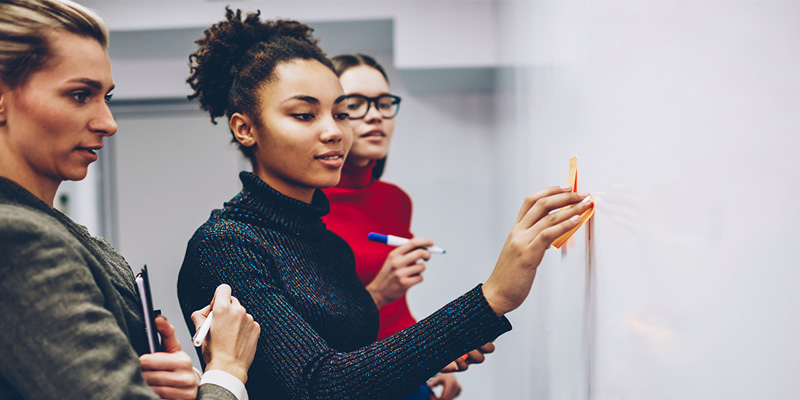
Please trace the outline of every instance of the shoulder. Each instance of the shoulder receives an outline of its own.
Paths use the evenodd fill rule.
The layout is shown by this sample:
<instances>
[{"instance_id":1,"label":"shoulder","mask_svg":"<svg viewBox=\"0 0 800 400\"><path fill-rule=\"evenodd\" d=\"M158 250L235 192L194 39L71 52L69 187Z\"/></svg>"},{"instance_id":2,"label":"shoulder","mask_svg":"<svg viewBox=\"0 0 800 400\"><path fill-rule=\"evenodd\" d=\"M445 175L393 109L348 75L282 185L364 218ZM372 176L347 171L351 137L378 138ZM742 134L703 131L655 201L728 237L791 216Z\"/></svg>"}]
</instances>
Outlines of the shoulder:
<instances>
[{"instance_id":1,"label":"shoulder","mask_svg":"<svg viewBox=\"0 0 800 400\"><path fill-rule=\"evenodd\" d=\"M381 199L383 204L397 210L405 210L406 212L410 212L412 207L412 201L410 197L403 189L396 185L385 181L377 180L374 185L375 196Z\"/></svg>"},{"instance_id":2,"label":"shoulder","mask_svg":"<svg viewBox=\"0 0 800 400\"><path fill-rule=\"evenodd\" d=\"M271 247L265 237L269 232L265 228L257 226L246 221L224 217L221 213L215 212L210 219L198 228L189 241L182 268L190 268L202 266L213 268L219 268L221 263L227 265L234 265L248 260L265 259L270 258Z\"/></svg>"},{"instance_id":3,"label":"shoulder","mask_svg":"<svg viewBox=\"0 0 800 400\"><path fill-rule=\"evenodd\" d=\"M226 217L221 210L215 210L209 219L198 228L193 235L190 241L190 246L193 244L213 243L220 242L246 240L252 240L257 234L257 228L252 224L239 220Z\"/></svg>"},{"instance_id":4,"label":"shoulder","mask_svg":"<svg viewBox=\"0 0 800 400\"><path fill-rule=\"evenodd\" d=\"M18 250L26 245L31 246L46 247L56 243L72 246L81 246L78 241L59 221L43 212L19 205L1 204L0 209L0 248L13 248Z\"/></svg>"},{"instance_id":5,"label":"shoulder","mask_svg":"<svg viewBox=\"0 0 800 400\"><path fill-rule=\"evenodd\" d=\"M410 202L410 196L401 188L397 185L386 181L379 180L374 183L375 188L379 191L400 198L406 199Z\"/></svg>"}]
</instances>

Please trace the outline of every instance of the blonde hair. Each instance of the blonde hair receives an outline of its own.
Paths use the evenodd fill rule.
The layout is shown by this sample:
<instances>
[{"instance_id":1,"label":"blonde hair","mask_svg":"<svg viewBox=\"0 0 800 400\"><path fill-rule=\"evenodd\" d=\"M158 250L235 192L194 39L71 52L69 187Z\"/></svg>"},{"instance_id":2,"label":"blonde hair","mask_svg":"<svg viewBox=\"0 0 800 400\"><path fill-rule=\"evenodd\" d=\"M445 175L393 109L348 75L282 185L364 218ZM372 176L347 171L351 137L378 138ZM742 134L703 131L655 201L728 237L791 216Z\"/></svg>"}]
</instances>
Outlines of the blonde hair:
<instances>
[{"instance_id":1,"label":"blonde hair","mask_svg":"<svg viewBox=\"0 0 800 400\"><path fill-rule=\"evenodd\" d=\"M97 14L81 5L69 0L0 0L0 81L11 87L16 87L25 83L30 75L43 67L52 55L48 37L53 31L61 30L95 39L106 49L108 45L108 28Z\"/></svg>"}]
</instances>

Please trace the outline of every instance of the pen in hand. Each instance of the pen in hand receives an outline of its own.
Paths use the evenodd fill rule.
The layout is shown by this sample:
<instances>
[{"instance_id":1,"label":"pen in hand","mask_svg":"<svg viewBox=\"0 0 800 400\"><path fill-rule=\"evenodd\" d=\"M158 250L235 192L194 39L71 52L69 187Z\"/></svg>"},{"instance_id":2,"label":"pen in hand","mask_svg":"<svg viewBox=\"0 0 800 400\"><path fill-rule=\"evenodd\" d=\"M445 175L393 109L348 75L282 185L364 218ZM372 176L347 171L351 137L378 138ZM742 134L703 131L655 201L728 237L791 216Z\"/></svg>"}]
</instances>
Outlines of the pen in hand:
<instances>
[{"instance_id":1,"label":"pen in hand","mask_svg":"<svg viewBox=\"0 0 800 400\"><path fill-rule=\"evenodd\" d=\"M208 316L204 322L194 335L192 340L195 347L201 347L210 329L213 315L213 311L211 311Z\"/></svg>"},{"instance_id":2,"label":"pen in hand","mask_svg":"<svg viewBox=\"0 0 800 400\"><path fill-rule=\"evenodd\" d=\"M368 234L368 240L372 241L386 244L392 246L400 246L404 244L408 243L409 239L391 235L385 235L372 232ZM427 250L433 253L445 254L445 250L437 246L432 246L430 247L426 247Z\"/></svg>"}]
</instances>

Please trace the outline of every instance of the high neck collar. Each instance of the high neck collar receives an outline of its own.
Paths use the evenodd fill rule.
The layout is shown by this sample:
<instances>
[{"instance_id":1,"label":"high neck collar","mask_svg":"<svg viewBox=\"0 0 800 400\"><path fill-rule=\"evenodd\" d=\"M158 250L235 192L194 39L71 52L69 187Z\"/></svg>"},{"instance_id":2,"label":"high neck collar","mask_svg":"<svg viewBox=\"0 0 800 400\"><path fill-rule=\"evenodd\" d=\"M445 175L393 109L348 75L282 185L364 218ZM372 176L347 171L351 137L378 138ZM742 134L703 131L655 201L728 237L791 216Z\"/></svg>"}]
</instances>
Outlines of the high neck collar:
<instances>
[{"instance_id":1,"label":"high neck collar","mask_svg":"<svg viewBox=\"0 0 800 400\"><path fill-rule=\"evenodd\" d=\"M31 192L15 182L9 179L0 176L0 201L18 203L49 213L54 210Z\"/></svg>"},{"instance_id":2,"label":"high neck collar","mask_svg":"<svg viewBox=\"0 0 800 400\"><path fill-rule=\"evenodd\" d=\"M345 163L345 164L342 170L340 181L337 187L351 189L359 189L364 188L372 184L374 180L372 176L372 171L375 164L375 160L371 160L369 164L363 167L358 167Z\"/></svg>"},{"instance_id":3,"label":"high neck collar","mask_svg":"<svg viewBox=\"0 0 800 400\"><path fill-rule=\"evenodd\" d=\"M0 203L13 204L22 205L42 212L49 215L57 220L69 230L74 235L85 243L92 237L86 227L75 222L63 213L47 204L25 188L13 181L4 177L0 177Z\"/></svg>"},{"instance_id":4,"label":"high neck collar","mask_svg":"<svg viewBox=\"0 0 800 400\"><path fill-rule=\"evenodd\" d=\"M248 218L267 223L297 235L317 234L322 232L325 226L320 217L329 213L330 205L327 198L321 190L315 190L311 204L286 196L273 188L252 173L244 171L239 175L244 187L240 193L225 205L228 212L232 212L242 217Z\"/></svg>"}]
</instances>

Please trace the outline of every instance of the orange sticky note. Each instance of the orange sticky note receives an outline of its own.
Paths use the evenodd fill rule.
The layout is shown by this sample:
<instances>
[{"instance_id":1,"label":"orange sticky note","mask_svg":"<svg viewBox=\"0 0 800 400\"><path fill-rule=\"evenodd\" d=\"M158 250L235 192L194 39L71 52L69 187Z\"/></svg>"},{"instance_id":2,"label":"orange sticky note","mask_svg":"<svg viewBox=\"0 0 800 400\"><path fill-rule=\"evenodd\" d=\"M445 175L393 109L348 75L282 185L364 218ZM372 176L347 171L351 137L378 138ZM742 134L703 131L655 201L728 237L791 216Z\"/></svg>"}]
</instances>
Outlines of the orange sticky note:
<instances>
[{"instance_id":1,"label":"orange sticky note","mask_svg":"<svg viewBox=\"0 0 800 400\"><path fill-rule=\"evenodd\" d=\"M579 224L569 231L565 233L552 242L552 245L557 248L561 248L580 227L593 216L594 210L594 204L592 204L591 208L584 212L581 216ZM577 157L574 157L569 160L570 167L569 169L568 184L572 185L572 192L578 192L577 167Z\"/></svg>"}]
</instances>

